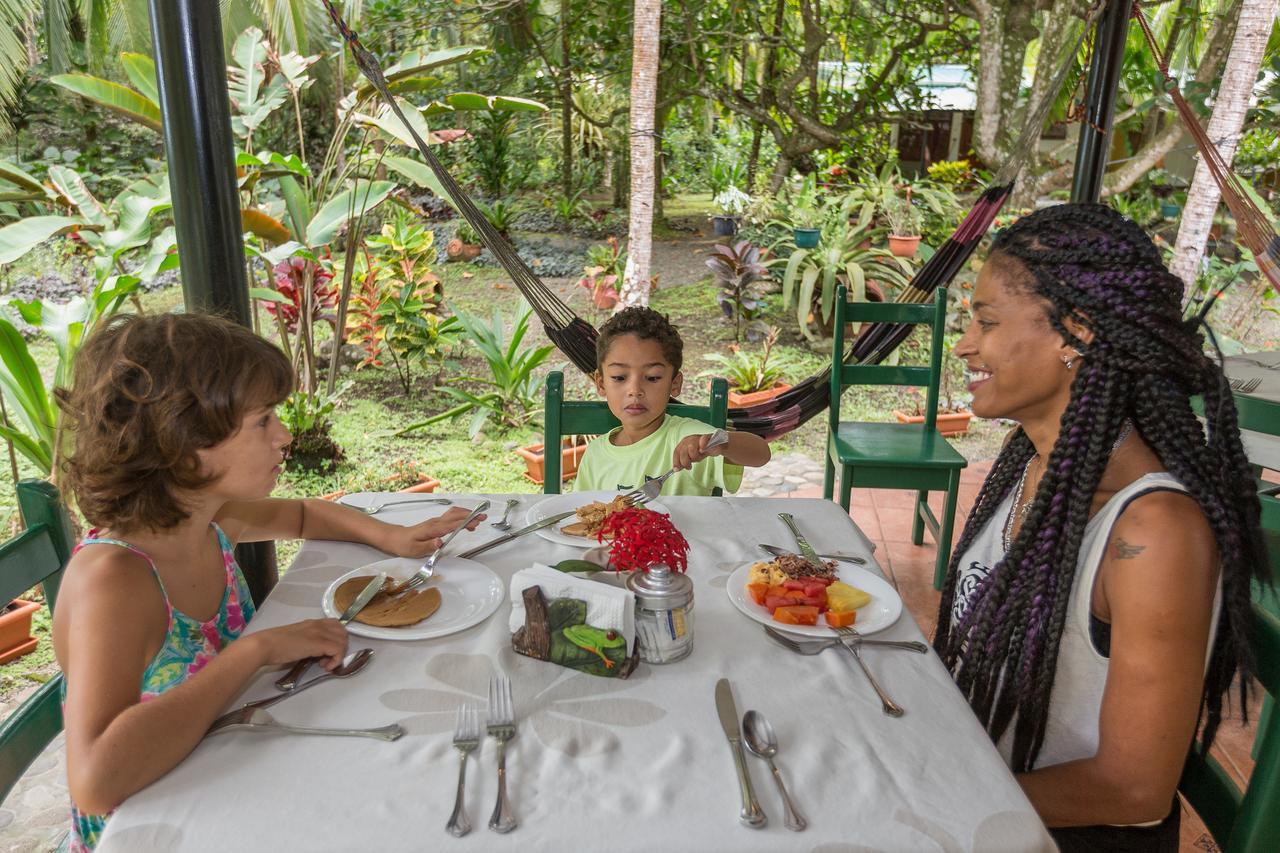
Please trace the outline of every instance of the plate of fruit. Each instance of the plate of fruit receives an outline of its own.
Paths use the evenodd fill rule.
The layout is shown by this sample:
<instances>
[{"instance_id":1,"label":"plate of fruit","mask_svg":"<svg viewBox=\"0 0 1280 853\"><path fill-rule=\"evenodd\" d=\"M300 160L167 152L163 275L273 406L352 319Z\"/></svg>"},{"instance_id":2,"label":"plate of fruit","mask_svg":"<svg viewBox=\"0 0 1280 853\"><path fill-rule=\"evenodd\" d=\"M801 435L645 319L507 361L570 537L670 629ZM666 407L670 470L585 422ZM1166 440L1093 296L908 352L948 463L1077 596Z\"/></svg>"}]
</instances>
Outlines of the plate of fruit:
<instances>
[{"instance_id":1,"label":"plate of fruit","mask_svg":"<svg viewBox=\"0 0 1280 853\"><path fill-rule=\"evenodd\" d=\"M830 637L835 627L852 627L862 634L870 634L888 628L896 622L902 612L902 602L897 592L886 580L866 568L827 561L818 566L793 554L773 560L744 564L731 573L727 583L727 593L733 604L749 618L782 631L813 637Z\"/></svg>"}]
</instances>

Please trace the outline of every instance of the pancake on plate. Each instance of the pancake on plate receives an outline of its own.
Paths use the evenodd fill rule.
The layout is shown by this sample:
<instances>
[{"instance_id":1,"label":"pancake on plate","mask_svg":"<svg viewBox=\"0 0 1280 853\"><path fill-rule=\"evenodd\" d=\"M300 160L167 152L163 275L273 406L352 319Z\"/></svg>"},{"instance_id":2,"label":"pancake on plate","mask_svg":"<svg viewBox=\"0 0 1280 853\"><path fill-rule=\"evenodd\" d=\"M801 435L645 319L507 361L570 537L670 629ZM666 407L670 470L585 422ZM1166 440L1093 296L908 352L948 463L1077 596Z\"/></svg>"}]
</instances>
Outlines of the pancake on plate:
<instances>
[{"instance_id":1,"label":"pancake on plate","mask_svg":"<svg viewBox=\"0 0 1280 853\"><path fill-rule=\"evenodd\" d=\"M388 595L386 591L398 583L389 578L384 586L356 616L355 621L377 627L404 627L422 622L434 614L441 605L441 591L436 587L419 588L394 596ZM334 592L334 605L339 612L345 611L374 576L353 577L342 583Z\"/></svg>"},{"instance_id":2,"label":"pancake on plate","mask_svg":"<svg viewBox=\"0 0 1280 853\"><path fill-rule=\"evenodd\" d=\"M595 501L578 508L575 512L579 520L560 528L560 532L569 535L587 538L596 539L607 517L617 512L631 508L620 494L608 503Z\"/></svg>"}]
</instances>

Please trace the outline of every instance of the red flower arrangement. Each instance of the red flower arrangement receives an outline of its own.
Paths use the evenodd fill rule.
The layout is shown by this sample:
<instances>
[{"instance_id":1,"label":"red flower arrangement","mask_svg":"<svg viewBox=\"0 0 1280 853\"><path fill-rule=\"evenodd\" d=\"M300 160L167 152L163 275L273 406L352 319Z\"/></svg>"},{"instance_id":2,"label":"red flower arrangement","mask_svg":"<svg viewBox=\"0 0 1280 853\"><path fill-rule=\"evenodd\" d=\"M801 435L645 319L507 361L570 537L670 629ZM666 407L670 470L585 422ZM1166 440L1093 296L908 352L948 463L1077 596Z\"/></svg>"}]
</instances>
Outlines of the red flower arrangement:
<instances>
[{"instance_id":1,"label":"red flower arrangement","mask_svg":"<svg viewBox=\"0 0 1280 853\"><path fill-rule=\"evenodd\" d=\"M276 290L286 298L288 302L266 302L266 308L273 317L279 317L285 324L290 333L297 333L299 319L303 312L303 301L308 271L311 276L312 296L310 322L324 320L332 324L336 324L336 314L328 313L326 309L334 309L339 299L339 291L333 284L334 274L326 265L300 257L294 257L280 261L272 270Z\"/></svg>"},{"instance_id":2,"label":"red flower arrangement","mask_svg":"<svg viewBox=\"0 0 1280 853\"><path fill-rule=\"evenodd\" d=\"M672 523L668 515L643 508L632 508L611 514L606 518L598 535L598 541L604 542L607 535L613 535L613 541L610 550L610 566L620 571L648 570L653 564L664 563L673 571L686 572L689 543Z\"/></svg>"}]
</instances>

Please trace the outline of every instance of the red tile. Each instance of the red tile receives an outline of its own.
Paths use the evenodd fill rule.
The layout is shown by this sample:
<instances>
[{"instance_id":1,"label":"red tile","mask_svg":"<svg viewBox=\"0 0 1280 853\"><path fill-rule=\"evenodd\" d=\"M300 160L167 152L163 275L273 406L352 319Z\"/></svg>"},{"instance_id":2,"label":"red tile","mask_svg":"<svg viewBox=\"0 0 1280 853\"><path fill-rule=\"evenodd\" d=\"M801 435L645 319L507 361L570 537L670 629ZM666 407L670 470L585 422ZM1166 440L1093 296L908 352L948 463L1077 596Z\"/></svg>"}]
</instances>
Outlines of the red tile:
<instances>
[{"instance_id":1,"label":"red tile","mask_svg":"<svg viewBox=\"0 0 1280 853\"><path fill-rule=\"evenodd\" d=\"M875 511L868 507L861 507L854 505L851 510L850 514L854 522L869 539L878 540L882 538L881 528L878 517Z\"/></svg>"},{"instance_id":2,"label":"red tile","mask_svg":"<svg viewBox=\"0 0 1280 853\"><path fill-rule=\"evenodd\" d=\"M871 499L878 510L887 507L910 507L914 505L916 495L915 491L895 489L876 489L871 491Z\"/></svg>"}]
</instances>

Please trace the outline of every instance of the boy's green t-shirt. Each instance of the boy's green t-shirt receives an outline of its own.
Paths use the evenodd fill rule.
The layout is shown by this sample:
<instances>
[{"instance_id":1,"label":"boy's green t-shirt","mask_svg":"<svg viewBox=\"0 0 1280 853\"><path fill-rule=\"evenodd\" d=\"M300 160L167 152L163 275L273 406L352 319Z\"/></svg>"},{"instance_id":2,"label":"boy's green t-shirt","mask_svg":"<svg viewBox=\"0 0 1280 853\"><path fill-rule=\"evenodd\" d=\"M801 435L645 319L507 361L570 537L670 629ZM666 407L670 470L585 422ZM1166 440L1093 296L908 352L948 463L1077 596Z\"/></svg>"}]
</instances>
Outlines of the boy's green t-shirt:
<instances>
[{"instance_id":1,"label":"boy's green t-shirt","mask_svg":"<svg viewBox=\"0 0 1280 853\"><path fill-rule=\"evenodd\" d=\"M643 486L647 480L656 478L670 470L675 446L687 436L710 433L714 429L703 422L678 416L665 415L662 425L652 434L632 445L616 446L609 440L621 427L590 442L580 462L574 491L625 491ZM742 482L743 466L725 462L724 456L712 456L697 463L689 470L675 473L663 484L662 495L707 496L717 487L728 493L736 492Z\"/></svg>"}]
</instances>

